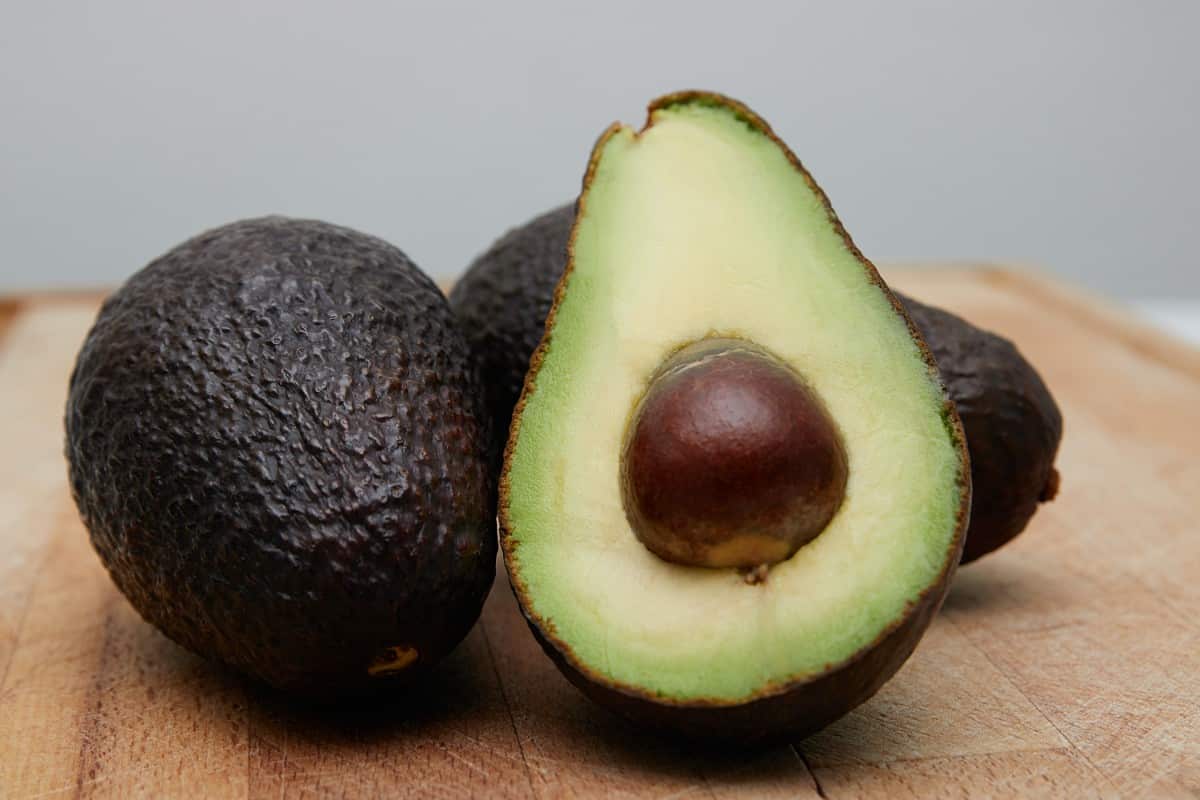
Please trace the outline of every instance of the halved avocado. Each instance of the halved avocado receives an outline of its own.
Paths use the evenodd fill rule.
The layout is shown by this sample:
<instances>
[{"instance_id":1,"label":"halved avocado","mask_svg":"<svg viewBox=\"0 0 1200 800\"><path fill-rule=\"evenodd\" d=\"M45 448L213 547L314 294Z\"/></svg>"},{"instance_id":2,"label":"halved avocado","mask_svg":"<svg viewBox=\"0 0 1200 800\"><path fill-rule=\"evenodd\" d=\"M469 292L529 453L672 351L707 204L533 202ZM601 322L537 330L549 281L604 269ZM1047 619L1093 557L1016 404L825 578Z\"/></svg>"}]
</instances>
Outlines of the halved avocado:
<instances>
[{"instance_id":1,"label":"halved avocado","mask_svg":"<svg viewBox=\"0 0 1200 800\"><path fill-rule=\"evenodd\" d=\"M970 455L972 479L972 508L960 565L964 565L992 552L1017 537L1028 525L1041 503L1054 499L1060 479L1054 464L1063 431L1063 418L1053 396L1032 363L1006 337L977 327L957 315L894 292L936 359L941 379L961 418ZM507 432L532 356L541 340L557 284L565 267L568 241L575 218L575 201L542 214L507 232L475 259L450 294L451 306L484 372L495 429Z\"/></svg>"},{"instance_id":2,"label":"halved avocado","mask_svg":"<svg viewBox=\"0 0 1200 800\"><path fill-rule=\"evenodd\" d=\"M513 419L501 482L501 540L514 591L537 638L567 676L593 699L638 722L692 736L746 742L816 731L872 695L908 657L942 600L961 551L970 498L969 466L961 424L939 382L931 356L904 311L840 225L821 190L764 121L734 100L690 91L657 99L641 132L615 124L598 140L585 176L565 270ZM794 461L798 442L808 455Z\"/></svg>"}]
</instances>

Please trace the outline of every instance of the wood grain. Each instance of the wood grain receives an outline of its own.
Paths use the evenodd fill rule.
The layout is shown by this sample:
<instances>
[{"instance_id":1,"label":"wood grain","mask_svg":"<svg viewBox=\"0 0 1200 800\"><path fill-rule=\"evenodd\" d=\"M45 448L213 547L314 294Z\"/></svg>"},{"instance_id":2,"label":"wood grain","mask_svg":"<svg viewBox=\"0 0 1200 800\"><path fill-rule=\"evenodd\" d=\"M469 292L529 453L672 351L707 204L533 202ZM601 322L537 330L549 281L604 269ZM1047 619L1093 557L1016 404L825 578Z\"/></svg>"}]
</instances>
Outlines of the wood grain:
<instances>
[{"instance_id":1,"label":"wood grain","mask_svg":"<svg viewBox=\"0 0 1200 800\"><path fill-rule=\"evenodd\" d=\"M477 628L426 686L376 706L321 710L303 707L184 652L141 621L114 589L91 550L70 500L61 452L63 399L72 359L96 311L99 295L41 295L0 300L0 644L0 797L620 797L1193 797L1200 793L1200 505L1200 354L1145 328L1078 291L1019 273L994 268L887 271L893 284L1011 337L1037 365L1063 405L1067 431L1059 463L1065 481L1059 500L1041 510L1027 534L1002 551L960 572L944 609L910 662L870 703L808 740L755 753L713 753L641 734L586 702L536 649L501 574Z\"/></svg>"}]
</instances>

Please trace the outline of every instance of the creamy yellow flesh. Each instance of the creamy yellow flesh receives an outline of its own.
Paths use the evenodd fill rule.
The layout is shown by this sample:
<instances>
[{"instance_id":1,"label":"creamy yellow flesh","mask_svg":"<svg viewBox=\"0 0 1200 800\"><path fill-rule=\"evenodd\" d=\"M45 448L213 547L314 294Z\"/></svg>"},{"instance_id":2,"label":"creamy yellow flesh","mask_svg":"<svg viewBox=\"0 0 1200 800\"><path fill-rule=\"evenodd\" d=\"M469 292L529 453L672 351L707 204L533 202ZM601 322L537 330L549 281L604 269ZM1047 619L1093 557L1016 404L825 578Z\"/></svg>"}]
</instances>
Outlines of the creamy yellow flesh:
<instances>
[{"instance_id":1,"label":"creamy yellow flesh","mask_svg":"<svg viewBox=\"0 0 1200 800\"><path fill-rule=\"evenodd\" d=\"M639 135L624 127L604 143L576 233L574 266L533 391L528 395L509 467L508 518L514 566L532 609L582 666L612 681L677 700L706 698L735 703L769 687L818 673L872 642L943 570L955 528L960 464L942 412L942 398L904 324L835 231L821 203L778 146L722 107L691 104L655 111L652 127ZM647 551L627 525L618 484L620 446L630 409L661 362L673 349L714 332L745 336L789 361L821 396L844 434L850 476L843 506L824 532L787 561L772 567L766 582L751 586L735 571L671 565Z\"/></svg>"}]
</instances>

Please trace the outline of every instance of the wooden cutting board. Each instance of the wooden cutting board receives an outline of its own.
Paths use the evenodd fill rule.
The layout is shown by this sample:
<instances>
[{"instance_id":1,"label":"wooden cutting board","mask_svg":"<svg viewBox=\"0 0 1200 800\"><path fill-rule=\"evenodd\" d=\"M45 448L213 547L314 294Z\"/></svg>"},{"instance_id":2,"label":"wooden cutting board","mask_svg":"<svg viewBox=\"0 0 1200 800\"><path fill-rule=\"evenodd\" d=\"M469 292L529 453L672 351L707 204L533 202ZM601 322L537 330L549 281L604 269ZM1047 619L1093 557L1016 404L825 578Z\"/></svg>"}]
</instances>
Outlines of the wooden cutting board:
<instances>
[{"instance_id":1,"label":"wooden cutting board","mask_svg":"<svg viewBox=\"0 0 1200 800\"><path fill-rule=\"evenodd\" d=\"M1060 499L1042 510L1024 536L1005 550L960 572L944 609L909 663L873 700L817 736L756 754L704 752L641 735L584 700L539 651L521 620L501 573L479 624L428 687L386 706L331 713L306 710L186 653L145 624L117 593L90 549L65 485L61 420L68 370L98 305L96 295L39 295L0 303L0 797L479 797L647 796L656 797L1198 796L1200 780L1200 353L1156 335L1068 289L1001 269L888 271L893 284L1011 337L1041 370L1062 404L1067 428L1059 463L1064 481Z\"/></svg>"}]
</instances>

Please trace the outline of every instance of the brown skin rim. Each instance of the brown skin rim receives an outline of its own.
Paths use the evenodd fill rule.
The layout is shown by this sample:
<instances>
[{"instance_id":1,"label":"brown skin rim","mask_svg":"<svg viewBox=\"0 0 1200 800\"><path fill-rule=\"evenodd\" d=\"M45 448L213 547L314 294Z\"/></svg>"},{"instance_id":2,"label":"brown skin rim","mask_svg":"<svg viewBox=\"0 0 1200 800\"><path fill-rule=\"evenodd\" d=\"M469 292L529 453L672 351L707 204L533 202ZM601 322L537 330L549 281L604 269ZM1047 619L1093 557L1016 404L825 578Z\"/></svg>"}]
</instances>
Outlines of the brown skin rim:
<instances>
[{"instance_id":1,"label":"brown skin rim","mask_svg":"<svg viewBox=\"0 0 1200 800\"><path fill-rule=\"evenodd\" d=\"M872 642L842 662L828 665L822 673L768 686L736 703L722 698L675 699L660 697L599 675L575 657L569 645L557 636L553 624L534 613L527 586L519 575L509 516L509 467L527 400L536 389L536 379L550 344L558 310L574 270L576 234L586 208L588 192L607 141L625 126L614 122L596 141L585 173L569 243L567 265L557 285L541 343L533 355L520 398L514 410L499 488L499 518L500 540L512 588L522 612L537 639L567 678L593 700L642 725L694 738L749 744L789 736L802 736L820 729L872 696L908 658L942 602L960 558L970 510L969 458L963 430L955 405L945 397L941 415L959 453L959 506L956 516L954 536L937 578ZM649 103L647 123L635 136L640 136L653 126L655 112L677 105L695 103L726 108L778 146L823 205L833 227L862 266L869 280L881 289L918 346L931 381L942 384L932 355L914 324L872 264L855 245L823 192L793 153L758 115L739 102L709 91L683 91L663 96Z\"/></svg>"},{"instance_id":2,"label":"brown skin rim","mask_svg":"<svg viewBox=\"0 0 1200 800\"><path fill-rule=\"evenodd\" d=\"M817 732L874 695L910 656L929 624L941 606L950 582L942 581L922 594L915 605L910 606L899 625L885 630L881 637L850 659L814 677L759 694L737 705L693 701L681 703L653 697L614 684L580 667L564 650L564 646L531 620L522 601L522 609L535 638L567 679L593 701L649 730L677 735L691 740L726 743L737 746L768 744L787 738L801 738Z\"/></svg>"}]
</instances>

